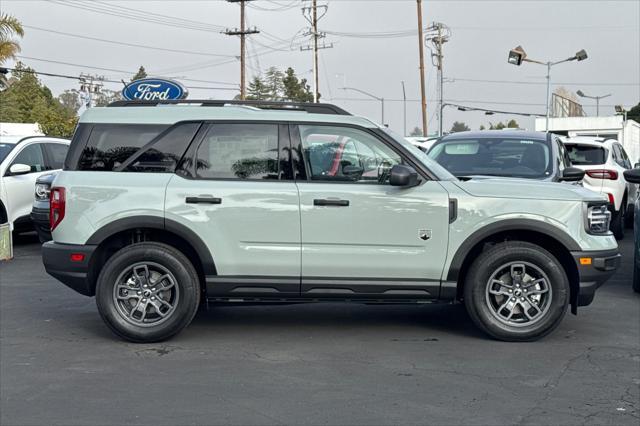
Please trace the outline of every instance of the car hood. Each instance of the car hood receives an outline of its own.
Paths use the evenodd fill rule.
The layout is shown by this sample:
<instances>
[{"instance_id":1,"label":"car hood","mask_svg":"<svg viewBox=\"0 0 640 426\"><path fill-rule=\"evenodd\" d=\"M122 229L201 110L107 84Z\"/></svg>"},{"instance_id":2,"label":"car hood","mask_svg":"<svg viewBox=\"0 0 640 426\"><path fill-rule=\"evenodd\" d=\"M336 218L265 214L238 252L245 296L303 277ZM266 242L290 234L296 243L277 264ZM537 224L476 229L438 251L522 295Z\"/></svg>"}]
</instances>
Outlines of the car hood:
<instances>
[{"instance_id":1,"label":"car hood","mask_svg":"<svg viewBox=\"0 0 640 426\"><path fill-rule=\"evenodd\" d=\"M458 187L470 194L477 197L508 198L533 199L575 201L607 201L604 196L577 185L572 185L564 183L548 182L524 179L498 178L491 178L487 177L482 179L473 179L466 181L461 181L455 182Z\"/></svg>"}]
</instances>

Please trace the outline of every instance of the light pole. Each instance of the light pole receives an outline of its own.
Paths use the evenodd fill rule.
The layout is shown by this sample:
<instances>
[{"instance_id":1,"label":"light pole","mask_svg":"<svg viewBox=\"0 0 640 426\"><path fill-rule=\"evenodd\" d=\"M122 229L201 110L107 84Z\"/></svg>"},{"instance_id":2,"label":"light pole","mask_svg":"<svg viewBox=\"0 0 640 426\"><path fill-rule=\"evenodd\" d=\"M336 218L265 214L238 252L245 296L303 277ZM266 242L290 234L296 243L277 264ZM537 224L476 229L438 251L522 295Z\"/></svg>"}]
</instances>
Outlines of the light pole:
<instances>
[{"instance_id":1,"label":"light pole","mask_svg":"<svg viewBox=\"0 0 640 426\"><path fill-rule=\"evenodd\" d=\"M372 94L362 90L356 88L350 87L343 87L340 89L346 90L350 90L358 92L368 96L381 102L381 115L382 123L381 123L384 127L385 123L384 121L385 115L385 109L384 98L376 96Z\"/></svg>"},{"instance_id":2,"label":"light pole","mask_svg":"<svg viewBox=\"0 0 640 426\"><path fill-rule=\"evenodd\" d=\"M546 110L546 120L545 131L549 131L550 104L551 92L551 86L550 79L551 67L562 63L576 60L581 61L587 59L587 54L584 49L579 51L573 56L563 60L553 62L551 61L544 62L530 59L527 58L524 50L520 45L510 51L508 57L508 63L519 66L524 62L529 62L547 66L547 73L546 77L547 83Z\"/></svg>"},{"instance_id":3,"label":"light pole","mask_svg":"<svg viewBox=\"0 0 640 426\"><path fill-rule=\"evenodd\" d=\"M403 97L403 136L407 137L406 124L406 104L407 100L406 96L405 83L404 81L401 81L402 85Z\"/></svg>"},{"instance_id":4,"label":"light pole","mask_svg":"<svg viewBox=\"0 0 640 426\"><path fill-rule=\"evenodd\" d=\"M596 101L596 116L599 116L599 100L610 96L612 95L610 94L598 96L590 96L585 94L580 90L576 92L578 96L593 99L597 100Z\"/></svg>"}]
</instances>

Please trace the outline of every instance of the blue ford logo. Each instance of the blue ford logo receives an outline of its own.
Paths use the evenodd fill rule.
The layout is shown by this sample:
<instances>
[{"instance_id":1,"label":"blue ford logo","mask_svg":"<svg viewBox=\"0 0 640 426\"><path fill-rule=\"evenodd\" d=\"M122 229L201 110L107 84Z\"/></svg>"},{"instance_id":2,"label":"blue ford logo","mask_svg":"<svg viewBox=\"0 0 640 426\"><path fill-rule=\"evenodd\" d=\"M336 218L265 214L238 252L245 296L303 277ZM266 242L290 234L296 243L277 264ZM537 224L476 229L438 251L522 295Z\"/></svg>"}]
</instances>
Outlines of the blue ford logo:
<instances>
[{"instance_id":1,"label":"blue ford logo","mask_svg":"<svg viewBox=\"0 0 640 426\"><path fill-rule=\"evenodd\" d=\"M184 99L187 95L187 91L180 83L170 80L150 78L147 78L134 81L125 86L122 92L123 97L127 100L156 101L159 100L175 100Z\"/></svg>"}]
</instances>

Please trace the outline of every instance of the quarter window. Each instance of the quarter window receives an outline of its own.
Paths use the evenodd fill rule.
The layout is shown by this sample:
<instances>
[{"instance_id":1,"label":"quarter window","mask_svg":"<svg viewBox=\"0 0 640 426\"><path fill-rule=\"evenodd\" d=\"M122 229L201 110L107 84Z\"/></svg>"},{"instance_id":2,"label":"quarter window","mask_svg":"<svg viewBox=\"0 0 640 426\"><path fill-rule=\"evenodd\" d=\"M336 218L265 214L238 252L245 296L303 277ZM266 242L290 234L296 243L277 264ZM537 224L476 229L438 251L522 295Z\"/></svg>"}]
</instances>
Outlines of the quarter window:
<instances>
[{"instance_id":1,"label":"quarter window","mask_svg":"<svg viewBox=\"0 0 640 426\"><path fill-rule=\"evenodd\" d=\"M209 129L198 149L196 155L196 176L205 179L279 180L280 167L278 159L278 124L257 124L235 123L233 124L213 124Z\"/></svg>"},{"instance_id":2,"label":"quarter window","mask_svg":"<svg viewBox=\"0 0 640 426\"><path fill-rule=\"evenodd\" d=\"M41 144L32 144L25 147L15 158L12 164L23 164L27 165L31 167L31 173L37 172L41 172L46 170L45 165Z\"/></svg>"},{"instance_id":3,"label":"quarter window","mask_svg":"<svg viewBox=\"0 0 640 426\"><path fill-rule=\"evenodd\" d=\"M168 125L121 124L96 124L93 128L78 164L78 170L112 171L123 164L128 158L166 129Z\"/></svg>"},{"instance_id":4,"label":"quarter window","mask_svg":"<svg viewBox=\"0 0 640 426\"><path fill-rule=\"evenodd\" d=\"M299 125L304 155L311 180L326 181L335 181L384 184L388 182L389 172L393 166L402 163L401 157L377 138L361 130L344 127Z\"/></svg>"}]
</instances>

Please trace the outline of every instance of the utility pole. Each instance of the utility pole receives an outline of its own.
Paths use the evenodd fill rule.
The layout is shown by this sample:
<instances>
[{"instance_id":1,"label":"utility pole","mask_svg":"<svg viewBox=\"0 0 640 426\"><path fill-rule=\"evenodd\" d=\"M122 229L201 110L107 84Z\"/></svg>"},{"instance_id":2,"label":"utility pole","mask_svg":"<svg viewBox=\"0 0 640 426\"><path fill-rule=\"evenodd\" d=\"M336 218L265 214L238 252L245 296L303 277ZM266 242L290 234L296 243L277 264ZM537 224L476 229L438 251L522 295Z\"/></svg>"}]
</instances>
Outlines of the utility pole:
<instances>
[{"instance_id":1,"label":"utility pole","mask_svg":"<svg viewBox=\"0 0 640 426\"><path fill-rule=\"evenodd\" d=\"M422 0L417 0L418 28L419 41L420 71L421 99L422 124L423 136L427 136L428 132L427 125L427 115L426 92L425 83L424 60L424 45L422 19Z\"/></svg>"},{"instance_id":2,"label":"utility pole","mask_svg":"<svg viewBox=\"0 0 640 426\"><path fill-rule=\"evenodd\" d=\"M405 86L405 81L401 81L402 85L403 97L403 136L406 137L407 135L406 122L407 124L406 117L406 112L407 112L406 108L407 102Z\"/></svg>"},{"instance_id":3,"label":"utility pole","mask_svg":"<svg viewBox=\"0 0 640 426\"><path fill-rule=\"evenodd\" d=\"M443 136L443 123L444 95L443 54L443 47L444 43L448 42L451 36L451 32L448 26L441 23L433 22L427 29L427 33L426 40L431 41L435 49L435 53L432 53L432 60L435 59L434 66L436 66L438 73L439 98L438 103L439 127L439 136Z\"/></svg>"},{"instance_id":4,"label":"utility pole","mask_svg":"<svg viewBox=\"0 0 640 426\"><path fill-rule=\"evenodd\" d=\"M314 83L313 90L313 102L317 103L319 99L319 91L318 50L321 49L332 48L333 44L332 43L328 45L323 42L322 46L317 45L319 38L323 38L327 35L318 31L318 21L327 14L328 5L317 6L317 0L311 0L312 2L311 7L303 7L302 9L303 15L311 25L310 30L304 35L308 35L312 36L312 44L309 46L300 47L301 51L313 50L313 79ZM322 14L318 17L318 8L323 9Z\"/></svg>"},{"instance_id":5,"label":"utility pole","mask_svg":"<svg viewBox=\"0 0 640 426\"><path fill-rule=\"evenodd\" d=\"M241 51L240 56L241 69L240 76L240 99L245 101L246 95L246 72L245 68L246 52L245 39L247 35L260 33L255 27L248 29L245 28L245 3L253 0L226 0L227 2L234 3L240 3L240 29L235 28L233 31L228 29L223 33L230 36L240 36L241 45L240 48Z\"/></svg>"}]
</instances>

